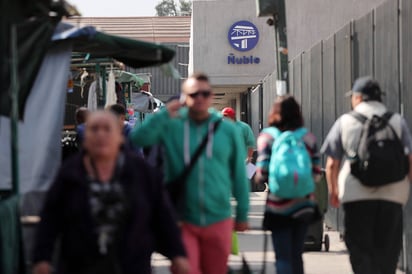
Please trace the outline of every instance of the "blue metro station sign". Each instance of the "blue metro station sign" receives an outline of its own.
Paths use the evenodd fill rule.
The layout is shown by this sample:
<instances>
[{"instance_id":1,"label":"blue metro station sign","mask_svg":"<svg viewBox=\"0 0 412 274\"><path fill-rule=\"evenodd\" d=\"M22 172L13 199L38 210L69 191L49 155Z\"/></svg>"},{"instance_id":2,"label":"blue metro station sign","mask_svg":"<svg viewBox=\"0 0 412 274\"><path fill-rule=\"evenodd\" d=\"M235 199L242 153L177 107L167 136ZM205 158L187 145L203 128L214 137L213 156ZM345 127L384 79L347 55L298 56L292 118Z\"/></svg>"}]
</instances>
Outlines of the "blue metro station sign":
<instances>
[{"instance_id":1,"label":"blue metro station sign","mask_svg":"<svg viewBox=\"0 0 412 274\"><path fill-rule=\"evenodd\" d=\"M244 52L253 49L257 45L259 38L259 33L257 27L252 23L248 21L238 21L231 26L228 33L228 40L231 45L235 50Z\"/></svg>"}]
</instances>

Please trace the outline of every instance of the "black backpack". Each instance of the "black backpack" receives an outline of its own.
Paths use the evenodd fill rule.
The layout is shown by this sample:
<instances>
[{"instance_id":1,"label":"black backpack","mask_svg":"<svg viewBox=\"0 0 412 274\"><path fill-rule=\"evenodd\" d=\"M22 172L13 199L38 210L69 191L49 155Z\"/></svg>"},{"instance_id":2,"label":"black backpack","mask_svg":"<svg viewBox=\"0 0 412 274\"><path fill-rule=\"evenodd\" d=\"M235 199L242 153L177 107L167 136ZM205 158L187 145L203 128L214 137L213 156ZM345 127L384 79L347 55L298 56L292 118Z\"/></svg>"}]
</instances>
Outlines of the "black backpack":
<instances>
[{"instance_id":1,"label":"black backpack","mask_svg":"<svg viewBox=\"0 0 412 274\"><path fill-rule=\"evenodd\" d=\"M394 113L387 112L381 117L375 115L370 119L357 112L353 111L349 114L362 123L363 126L357 150L354 159L351 163L351 174L358 178L363 185L370 187L376 187L399 181L405 178L409 168L409 161L405 153L405 149L400 139L393 128L388 122Z\"/></svg>"}]
</instances>

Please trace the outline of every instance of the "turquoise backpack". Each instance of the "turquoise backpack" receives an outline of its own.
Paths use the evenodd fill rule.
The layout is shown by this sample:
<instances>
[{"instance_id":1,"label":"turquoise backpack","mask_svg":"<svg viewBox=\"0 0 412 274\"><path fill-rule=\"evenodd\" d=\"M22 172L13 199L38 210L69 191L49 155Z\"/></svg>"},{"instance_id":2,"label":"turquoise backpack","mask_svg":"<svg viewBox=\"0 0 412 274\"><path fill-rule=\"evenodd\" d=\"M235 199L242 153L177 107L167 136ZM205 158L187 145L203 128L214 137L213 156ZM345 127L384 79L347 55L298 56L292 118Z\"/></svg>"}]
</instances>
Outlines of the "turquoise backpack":
<instances>
[{"instance_id":1,"label":"turquoise backpack","mask_svg":"<svg viewBox=\"0 0 412 274\"><path fill-rule=\"evenodd\" d=\"M314 182L312 172L312 163L311 158L303 140L303 138L308 132L306 128L300 128L294 131L288 131L282 132L273 126L262 131L273 136L275 140L273 144L269 167L269 191L280 198L292 198L303 197L314 191Z\"/></svg>"}]
</instances>

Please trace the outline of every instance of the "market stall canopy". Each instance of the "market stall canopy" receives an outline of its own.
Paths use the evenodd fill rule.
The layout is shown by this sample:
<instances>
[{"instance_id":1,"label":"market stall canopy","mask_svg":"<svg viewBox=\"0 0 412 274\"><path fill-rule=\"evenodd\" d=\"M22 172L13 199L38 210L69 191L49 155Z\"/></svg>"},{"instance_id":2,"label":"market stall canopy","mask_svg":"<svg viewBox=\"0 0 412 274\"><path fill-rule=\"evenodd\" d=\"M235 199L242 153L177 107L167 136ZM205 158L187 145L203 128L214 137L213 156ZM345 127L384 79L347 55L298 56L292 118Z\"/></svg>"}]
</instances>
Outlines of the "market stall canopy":
<instances>
[{"instance_id":1,"label":"market stall canopy","mask_svg":"<svg viewBox=\"0 0 412 274\"><path fill-rule=\"evenodd\" d=\"M1 27L0 32L0 53L2 58L0 88L0 115L9 116L11 108L10 89L10 30L13 25L17 28L18 41L17 46L18 53L19 97L18 102L20 120L23 116L26 101L46 52L54 43L72 43L73 51L90 53L94 58L103 57L112 57L130 67L139 68L167 63L174 57L174 51L162 45L134 40L97 31L94 27L88 27L78 28L60 21L62 17L70 14L65 7L65 1L29 0L0 0L1 5L0 14Z\"/></svg>"},{"instance_id":2,"label":"market stall canopy","mask_svg":"<svg viewBox=\"0 0 412 274\"><path fill-rule=\"evenodd\" d=\"M150 83L150 77L149 77L146 75L137 75L129 72L123 71L115 71L116 80L120 83L134 83L134 85L137 89L138 88L142 86L146 83Z\"/></svg>"},{"instance_id":3,"label":"market stall canopy","mask_svg":"<svg viewBox=\"0 0 412 274\"><path fill-rule=\"evenodd\" d=\"M73 51L90 53L90 58L111 57L121 62L130 67L139 68L163 64L171 61L175 54L175 52L167 47L154 43L145 42L108 34L98 31L93 26L87 26L79 28L66 23L60 23L60 27L65 30L54 35L53 36L52 40L57 43L64 41L71 41L72 43Z\"/></svg>"}]
</instances>

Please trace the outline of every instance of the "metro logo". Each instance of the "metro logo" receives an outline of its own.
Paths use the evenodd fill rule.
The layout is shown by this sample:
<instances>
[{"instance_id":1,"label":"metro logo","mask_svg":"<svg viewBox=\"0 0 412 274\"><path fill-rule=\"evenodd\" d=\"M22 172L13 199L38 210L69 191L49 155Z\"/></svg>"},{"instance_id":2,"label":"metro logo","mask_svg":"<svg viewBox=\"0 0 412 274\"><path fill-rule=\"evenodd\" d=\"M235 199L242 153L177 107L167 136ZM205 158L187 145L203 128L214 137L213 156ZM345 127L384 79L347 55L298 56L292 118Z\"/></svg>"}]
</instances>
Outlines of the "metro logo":
<instances>
[{"instance_id":1,"label":"metro logo","mask_svg":"<svg viewBox=\"0 0 412 274\"><path fill-rule=\"evenodd\" d=\"M259 38L259 32L256 26L252 23L248 21L238 21L230 27L228 34L228 38L229 42L233 48L239 51L248 51L252 49L257 45Z\"/></svg>"}]
</instances>

